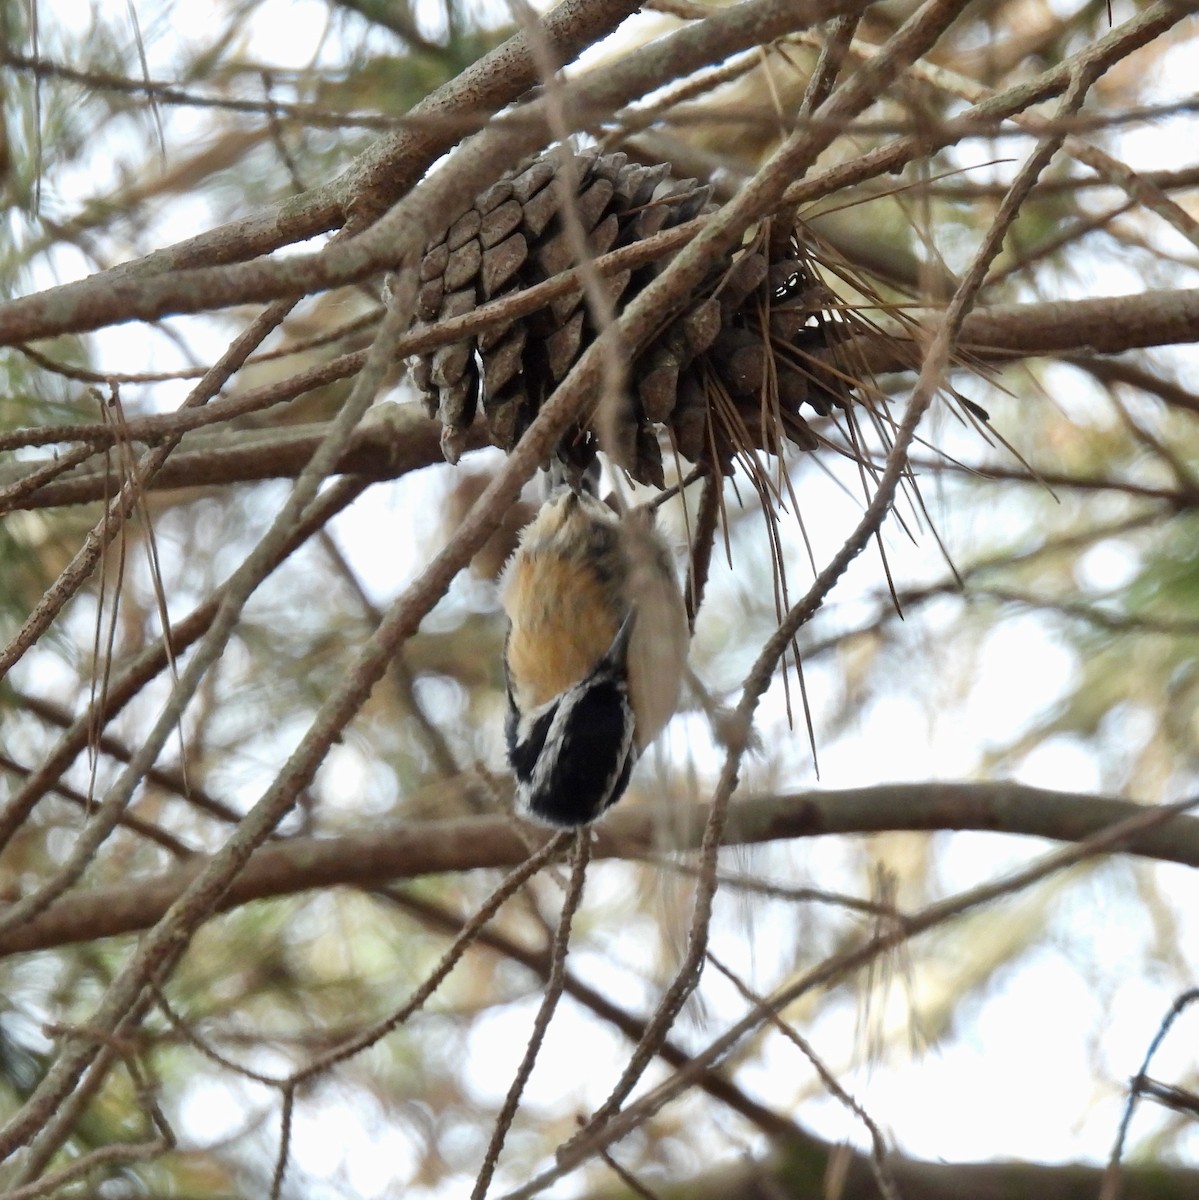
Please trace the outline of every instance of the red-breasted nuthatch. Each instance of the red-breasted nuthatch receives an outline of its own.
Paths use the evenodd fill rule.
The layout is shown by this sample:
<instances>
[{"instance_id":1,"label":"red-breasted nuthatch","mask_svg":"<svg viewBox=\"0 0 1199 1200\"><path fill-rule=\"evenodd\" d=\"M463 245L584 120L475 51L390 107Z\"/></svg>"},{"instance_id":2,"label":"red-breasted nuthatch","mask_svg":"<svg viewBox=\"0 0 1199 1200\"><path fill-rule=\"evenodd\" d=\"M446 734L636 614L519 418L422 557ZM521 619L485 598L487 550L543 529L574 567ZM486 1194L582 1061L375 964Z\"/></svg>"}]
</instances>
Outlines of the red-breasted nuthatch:
<instances>
[{"instance_id":1,"label":"red-breasted nuthatch","mask_svg":"<svg viewBox=\"0 0 1199 1200\"><path fill-rule=\"evenodd\" d=\"M506 733L509 760L516 779L516 808L523 815L554 826L575 827L595 820L625 792L634 762L662 729L677 707L689 641L688 621L670 551L654 527L652 510L637 507L621 517L586 491L562 489L550 496L520 537L519 546L500 578L500 597L510 623L505 655L508 703Z\"/></svg>"}]
</instances>

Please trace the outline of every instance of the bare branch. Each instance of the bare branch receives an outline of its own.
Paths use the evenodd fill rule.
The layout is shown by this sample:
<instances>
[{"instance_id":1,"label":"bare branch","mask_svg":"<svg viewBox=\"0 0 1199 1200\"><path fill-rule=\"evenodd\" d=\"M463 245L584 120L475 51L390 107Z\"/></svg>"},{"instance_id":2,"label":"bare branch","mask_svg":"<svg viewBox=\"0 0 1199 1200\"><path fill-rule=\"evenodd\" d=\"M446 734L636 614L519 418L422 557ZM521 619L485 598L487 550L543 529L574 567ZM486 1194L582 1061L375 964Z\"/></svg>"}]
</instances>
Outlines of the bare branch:
<instances>
[{"instance_id":1,"label":"bare branch","mask_svg":"<svg viewBox=\"0 0 1199 1200\"><path fill-rule=\"evenodd\" d=\"M1076 842L1146 809L1135 802L1093 795L1056 792L1008 783L897 784L830 792L804 792L739 801L730 808L722 845L748 845L834 834L861 834L897 830L975 830L1011 833ZM380 828L354 837L292 839L258 849L210 911L227 911L249 901L335 885L374 887L406 878L515 865L527 856L527 842L508 817L492 816ZM0 956L152 928L202 871L208 860L197 859L156 878L65 897L43 915L0 936ZM634 858L699 848L708 810L697 806L682 824L678 810L618 810L597 827L593 858ZM1122 847L1123 852L1199 867L1199 818L1175 817L1168 827L1139 833Z\"/></svg>"}]
</instances>

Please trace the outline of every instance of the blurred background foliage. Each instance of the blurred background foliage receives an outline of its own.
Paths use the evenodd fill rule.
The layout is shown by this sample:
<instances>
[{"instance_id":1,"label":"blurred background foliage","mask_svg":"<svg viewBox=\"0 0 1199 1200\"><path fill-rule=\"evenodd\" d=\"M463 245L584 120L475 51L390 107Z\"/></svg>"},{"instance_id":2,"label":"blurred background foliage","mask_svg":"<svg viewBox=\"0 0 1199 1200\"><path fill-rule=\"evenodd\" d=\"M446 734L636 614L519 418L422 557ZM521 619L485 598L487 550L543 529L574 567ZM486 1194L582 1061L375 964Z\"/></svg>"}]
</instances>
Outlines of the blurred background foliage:
<instances>
[{"instance_id":1,"label":"blurred background foliage","mask_svg":"<svg viewBox=\"0 0 1199 1200\"><path fill-rule=\"evenodd\" d=\"M823 787L910 779L1001 778L1164 803L1199 783L1198 364L1192 347L1101 361L1081 346L1071 360L1028 359L955 372L954 385L989 412L992 438L937 409L915 458L919 493L853 569L798 642ZM122 262L335 178L382 130L512 32L512 14L488 3L241 0L33 5L4 2L1 293L13 297ZM1006 903L956 922L785 1012L903 1150L930 1157L1102 1158L1112 1141L1126 1082L1173 995L1196 980L1196 886L1181 870L1116 859L1073 869ZM207 924L79 1125L64 1157L153 1136L154 1104L178 1140L77 1195L264 1196L278 1145L278 1095L263 1083L390 1011L422 982L496 878L480 871L365 893L344 888L244 906ZM490 452L367 489L258 590L171 748L79 886L151 878L215 848L271 779L385 606L452 533L498 459ZM543 981L561 881L541 876L514 899L420 1015L300 1094L285 1196L464 1195L521 1050ZM424 624L277 836L330 835L503 807L501 624L492 582L530 508L520 509ZM273 481L152 492L85 590L0 689L0 795L10 799L88 702L163 630L213 595L272 519L286 485ZM900 833L783 843L729 852L712 946L759 994L857 940L879 917L868 902L912 908L1028 857L1026 839ZM1029 141L1007 136L966 141L803 215L893 306L941 300L977 243ZM1194 286L1197 251L1062 155L1030 199L982 296L983 305ZM98 421L114 374L126 418L171 410L249 316L237 309L0 351L0 430ZM827 151L828 162L961 111L947 73L999 90L1051 66L1108 31L1107 2L970 4L934 54ZM594 864L569 963L579 980L630 1014L646 1014L679 959L693 891L684 862ZM733 190L771 151L804 92L816 50L803 37L763 52L738 78L694 98L689 116L630 137L625 148ZM28 1095L64 1029L86 1020L131 942L121 937L0 961L0 1116ZM742 478L726 488L729 562L718 548L691 664L717 700L729 699L776 620L777 570L762 514ZM627 1042L583 1001L563 1009L506 1150L500 1180L519 1183L605 1094ZM25 895L68 857L81 824L162 704L170 676L147 683L37 805L0 858L0 897ZM761 1150L767 1133L696 1091L618 1147L621 1163L653 1185ZM780 514L781 561L792 601L853 525L864 499L855 465L795 452L782 464L799 505ZM225 393L234 397L368 344L381 311L378 284L306 299ZM0 524L0 630L12 637L102 512L91 504L8 513ZM804 1059L769 1030L741 1044L725 1068L748 1093L825 1137L865 1144L860 1126L828 1097ZM817 782L795 672L769 690L740 796L795 790ZM718 739L693 703L640 768L625 805L666 797L683 809L708 796L720 764ZM1186 111L1149 122L1098 126L1085 136L1153 177L1196 216L1195 113ZM1193 95L1194 19L1105 76L1090 111L1112 115ZM1163 1162L1199 1160L1195 1122L1161 1108L1140 1115L1132 1154ZM712 971L673 1034L682 1045L700 1045L744 1004ZM345 397L343 380L235 424L229 433L325 420ZM866 46L882 42L915 6L891 0L872 6L855 35ZM679 24L680 16L649 12L583 70ZM1178 1087L1196 1087L1194 1050L1172 1059ZM859 907L787 894L800 886L858 897ZM663 521L680 548L689 526L676 504ZM898 406L911 376L879 381ZM13 465L46 458L40 446L5 455ZM577 1187L615 1186L600 1164ZM974 1130L955 1116L968 1086ZM399 372L386 399L411 398Z\"/></svg>"}]
</instances>

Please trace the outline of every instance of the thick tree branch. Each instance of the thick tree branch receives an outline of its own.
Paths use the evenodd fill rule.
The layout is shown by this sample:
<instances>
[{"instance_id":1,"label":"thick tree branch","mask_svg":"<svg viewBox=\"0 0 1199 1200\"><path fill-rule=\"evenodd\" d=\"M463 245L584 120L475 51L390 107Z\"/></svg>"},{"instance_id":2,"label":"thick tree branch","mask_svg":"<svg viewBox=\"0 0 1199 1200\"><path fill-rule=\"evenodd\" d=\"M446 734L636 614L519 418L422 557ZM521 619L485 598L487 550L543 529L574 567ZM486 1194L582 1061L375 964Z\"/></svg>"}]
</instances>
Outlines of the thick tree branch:
<instances>
[{"instance_id":1,"label":"thick tree branch","mask_svg":"<svg viewBox=\"0 0 1199 1200\"><path fill-rule=\"evenodd\" d=\"M985 830L1077 842L1145 809L1134 802L1086 794L1065 793L1002 783L898 784L833 792L808 792L746 800L730 809L723 845L745 845L832 834L857 834L901 830ZM259 848L211 911L226 911L251 901L336 885L369 887L430 874L512 866L528 857L528 830L504 815L404 825L334 838L299 838ZM146 929L156 923L209 861L199 856L163 875L134 885L97 888L65 897L35 919L0 935L0 956ZM648 807L619 811L596 828L593 858L637 858L698 847L707 814L705 805L682 814L674 807L667 814ZM1199 867L1199 818L1184 816L1137 836L1124 849L1141 856Z\"/></svg>"},{"instance_id":2,"label":"thick tree branch","mask_svg":"<svg viewBox=\"0 0 1199 1200\"><path fill-rule=\"evenodd\" d=\"M168 272L129 268L128 273L108 272L0 304L0 345L10 345L67 332L83 332L128 319L153 320L172 313L194 313L255 300L285 299L357 282L404 262L406 252L416 253L448 212L458 211L518 158L543 146L550 137L550 106L544 98L525 105L514 118L493 120L481 133L457 148L450 163L424 180L363 232L313 253ZM556 99L571 115L610 112L660 85L660 80L701 67L713 60L862 7L862 0L746 0L627 55L602 72L591 72L565 85ZM378 215L369 198L382 194L390 205L408 178L388 158L377 171L361 164L354 174L352 189L360 214L366 204L370 218ZM397 138L419 135L420 130L405 130Z\"/></svg>"},{"instance_id":3,"label":"thick tree branch","mask_svg":"<svg viewBox=\"0 0 1199 1200\"><path fill-rule=\"evenodd\" d=\"M1199 289L1184 289L1075 301L1052 301L977 309L965 319L959 347L977 357L994 361L1062 353L1114 353L1146 347L1199 341ZM325 425L313 425L239 434L209 435L207 442L193 435L155 477L151 491L297 476L325 433ZM354 435L337 465L338 472L385 480L442 461L438 427L413 405L390 405L378 410L392 415L365 423ZM82 467L72 476L49 483L21 497L14 507L34 509L104 499L107 480L104 471ZM844 346L847 361L867 363L878 374L911 370L917 365L918 348L902 334L891 341L858 338ZM0 486L8 486L41 469L45 463L27 462L0 472ZM941 313L928 308L911 313L920 324L934 325ZM468 450L484 445L482 427L475 427ZM151 432L155 418L146 418L135 431L139 435ZM328 382L324 372L309 372L314 387ZM420 346L436 345L439 340L422 330ZM172 429L176 423L171 413L162 419L164 429ZM287 392L287 381L272 386L270 394ZM471 327L486 325L483 307ZM457 335L463 323L457 321L445 340ZM69 438L69 427L59 427L54 435ZM245 405L229 403L231 413L244 411ZM408 338L401 340L399 351L407 351Z\"/></svg>"},{"instance_id":4,"label":"thick tree branch","mask_svg":"<svg viewBox=\"0 0 1199 1200\"><path fill-rule=\"evenodd\" d=\"M1199 340L1199 289L1156 291L1076 301L1065 300L977 308L965 320L957 349L989 357L1022 357L1058 353L1114 353L1151 346L1194 343ZM910 310L912 317L922 324L936 324L937 310ZM871 348L868 352L872 359L879 352ZM880 362L876 369L888 369ZM878 356L885 361L887 353Z\"/></svg>"},{"instance_id":5,"label":"thick tree branch","mask_svg":"<svg viewBox=\"0 0 1199 1200\"><path fill-rule=\"evenodd\" d=\"M156 476L151 491L243 483L275 478L297 478L327 433L328 424L316 423L265 429L190 435ZM418 469L445 462L439 441L440 427L416 404L387 404L371 410L375 415L358 426L335 464L335 473L369 479L396 479ZM37 508L101 500L111 489L111 476L101 465L88 464L18 500L13 508ZM486 443L484 425L477 423L467 439L466 449L479 449ZM24 463L13 472L0 470L0 485L12 482L28 474Z\"/></svg>"},{"instance_id":6,"label":"thick tree branch","mask_svg":"<svg viewBox=\"0 0 1199 1200\"><path fill-rule=\"evenodd\" d=\"M741 1161L674 1184L650 1180L659 1200L722 1200L734 1196L741 1200L816 1200L827 1195L829 1181L836 1177L838 1200L882 1200L867 1155L812 1138L788 1144L777 1141L770 1154L760 1161ZM1103 1168L1079 1164L1051 1165L1022 1162L960 1163L922 1161L895 1154L887 1163L904 1200L1096 1200L1103 1180ZM1125 1169L1122 1180L1121 1200L1189 1200L1199 1193L1199 1170L1165 1165L1142 1165ZM630 1193L622 1188L590 1193L594 1200L628 1200Z\"/></svg>"},{"instance_id":7,"label":"thick tree branch","mask_svg":"<svg viewBox=\"0 0 1199 1200\"><path fill-rule=\"evenodd\" d=\"M431 94L408 113L413 127L377 139L339 178L265 210L205 232L95 278L149 277L196 267L246 261L341 226L352 211L359 222L389 206L443 153L459 140L465 121L480 124L538 83L537 65L522 30ZM564 64L576 58L582 51L614 30L637 6L625 0L565 0L542 18L543 37Z\"/></svg>"}]
</instances>

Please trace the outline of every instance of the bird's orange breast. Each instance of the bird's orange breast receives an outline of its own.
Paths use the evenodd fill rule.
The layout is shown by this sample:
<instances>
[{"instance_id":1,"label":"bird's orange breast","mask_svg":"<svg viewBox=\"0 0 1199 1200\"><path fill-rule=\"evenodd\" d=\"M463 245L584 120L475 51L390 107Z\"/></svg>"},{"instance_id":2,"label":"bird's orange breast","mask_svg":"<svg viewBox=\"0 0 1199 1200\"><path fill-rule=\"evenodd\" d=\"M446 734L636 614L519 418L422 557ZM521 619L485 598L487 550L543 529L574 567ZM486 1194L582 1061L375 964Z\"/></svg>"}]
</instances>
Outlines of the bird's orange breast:
<instances>
[{"instance_id":1,"label":"bird's orange breast","mask_svg":"<svg viewBox=\"0 0 1199 1200\"><path fill-rule=\"evenodd\" d=\"M573 559L559 554L550 546L522 548L510 566L505 582L503 605L511 623L507 648L510 679L520 693L516 698L521 711L532 712L586 677L608 650L617 631L620 614L612 613L606 590L598 575Z\"/></svg>"}]
</instances>

